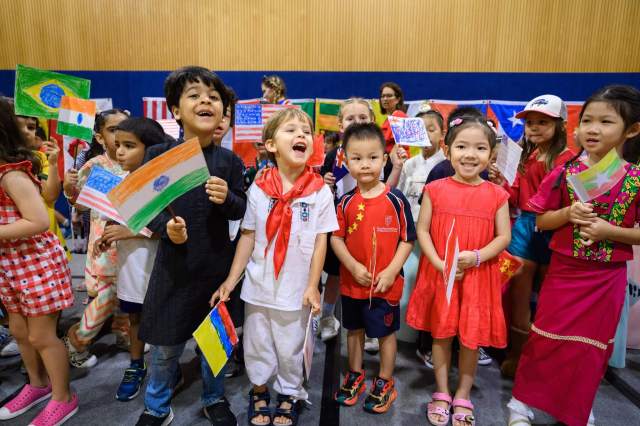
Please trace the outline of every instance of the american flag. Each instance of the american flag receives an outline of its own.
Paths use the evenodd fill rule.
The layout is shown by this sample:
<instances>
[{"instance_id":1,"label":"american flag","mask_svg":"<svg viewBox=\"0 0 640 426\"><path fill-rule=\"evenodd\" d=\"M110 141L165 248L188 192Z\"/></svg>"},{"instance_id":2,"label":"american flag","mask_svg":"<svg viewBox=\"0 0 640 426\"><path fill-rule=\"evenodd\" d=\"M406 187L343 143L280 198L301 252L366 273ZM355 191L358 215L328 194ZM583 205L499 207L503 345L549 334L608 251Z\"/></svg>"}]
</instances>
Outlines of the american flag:
<instances>
[{"instance_id":1,"label":"american flag","mask_svg":"<svg viewBox=\"0 0 640 426\"><path fill-rule=\"evenodd\" d=\"M336 153L336 159L334 165L332 169L332 173L338 183L341 179L349 173L345 163L345 154L344 150L341 146Z\"/></svg>"},{"instance_id":2,"label":"american flag","mask_svg":"<svg viewBox=\"0 0 640 426\"><path fill-rule=\"evenodd\" d=\"M143 97L143 117L150 118L156 120L162 120L173 119L172 113L168 110L166 100L164 97Z\"/></svg>"},{"instance_id":3,"label":"american flag","mask_svg":"<svg viewBox=\"0 0 640 426\"><path fill-rule=\"evenodd\" d=\"M111 173L99 166L93 166L86 182L77 198L76 202L98 212L111 219L124 223L124 220L114 207L107 197L107 193L121 182L122 178Z\"/></svg>"},{"instance_id":4,"label":"american flag","mask_svg":"<svg viewBox=\"0 0 640 426\"><path fill-rule=\"evenodd\" d=\"M295 107L300 108L297 106L289 105L267 104L239 103L236 106L235 116L234 139L234 143L252 143L261 141L262 137L262 130L264 125L273 114L282 109Z\"/></svg>"}]
</instances>

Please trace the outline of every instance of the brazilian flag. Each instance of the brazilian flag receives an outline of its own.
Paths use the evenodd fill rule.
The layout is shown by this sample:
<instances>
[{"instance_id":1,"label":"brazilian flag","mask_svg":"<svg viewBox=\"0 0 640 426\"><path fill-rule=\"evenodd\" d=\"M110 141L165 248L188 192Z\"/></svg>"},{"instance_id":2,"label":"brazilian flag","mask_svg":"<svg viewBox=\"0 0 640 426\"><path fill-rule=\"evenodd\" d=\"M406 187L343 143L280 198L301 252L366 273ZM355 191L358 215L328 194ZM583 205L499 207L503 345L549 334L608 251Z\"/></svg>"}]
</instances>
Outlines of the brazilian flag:
<instances>
[{"instance_id":1,"label":"brazilian flag","mask_svg":"<svg viewBox=\"0 0 640 426\"><path fill-rule=\"evenodd\" d=\"M85 99L89 99L90 89L90 80L21 65L17 65L14 101L16 114L57 120L60 103L63 96L68 96Z\"/></svg>"}]
</instances>

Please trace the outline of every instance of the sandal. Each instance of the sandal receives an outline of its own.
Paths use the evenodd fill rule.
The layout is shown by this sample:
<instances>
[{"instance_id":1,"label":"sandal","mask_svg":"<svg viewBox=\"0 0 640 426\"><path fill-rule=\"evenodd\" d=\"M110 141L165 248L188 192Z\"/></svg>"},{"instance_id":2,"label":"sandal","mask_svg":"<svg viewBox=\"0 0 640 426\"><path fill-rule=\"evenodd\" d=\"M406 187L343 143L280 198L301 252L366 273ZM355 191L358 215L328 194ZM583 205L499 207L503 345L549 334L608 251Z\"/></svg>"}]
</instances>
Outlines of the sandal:
<instances>
[{"instance_id":1,"label":"sandal","mask_svg":"<svg viewBox=\"0 0 640 426\"><path fill-rule=\"evenodd\" d=\"M288 395L278 394L277 397L277 406L275 412L274 419L277 417L284 417L292 422L283 424L279 423L272 423L272 425L292 426L296 426L298 421L299 413L299 405L300 401L296 401L293 396ZM288 403L292 406L289 408L282 408L282 403Z\"/></svg>"},{"instance_id":2,"label":"sandal","mask_svg":"<svg viewBox=\"0 0 640 426\"><path fill-rule=\"evenodd\" d=\"M249 406L247 415L250 426L271 426L272 424L271 409L269 408L270 400L270 394L268 390L261 392L255 393L253 387L249 393ZM257 423L253 421L259 416L264 416L269 418L268 422L264 423ZM255 404L262 401L266 402L266 406L256 408Z\"/></svg>"},{"instance_id":3,"label":"sandal","mask_svg":"<svg viewBox=\"0 0 640 426\"><path fill-rule=\"evenodd\" d=\"M475 418L473 414L463 413L453 413L452 418L452 422L461 422L467 424L471 426L475 426ZM465 408L473 411L474 407L470 400L458 398L453 400L452 405L453 408L458 407Z\"/></svg>"},{"instance_id":4,"label":"sandal","mask_svg":"<svg viewBox=\"0 0 640 426\"><path fill-rule=\"evenodd\" d=\"M432 395L432 401L428 403L427 408L427 419L432 425L437 426L444 426L448 425L450 418L450 412L449 410L451 405L452 399L450 395L446 393L438 392L434 392ZM447 402L447 407L446 409L442 407L435 405L435 401L440 401ZM444 419L439 421L432 418L433 415L438 415L444 417Z\"/></svg>"}]
</instances>

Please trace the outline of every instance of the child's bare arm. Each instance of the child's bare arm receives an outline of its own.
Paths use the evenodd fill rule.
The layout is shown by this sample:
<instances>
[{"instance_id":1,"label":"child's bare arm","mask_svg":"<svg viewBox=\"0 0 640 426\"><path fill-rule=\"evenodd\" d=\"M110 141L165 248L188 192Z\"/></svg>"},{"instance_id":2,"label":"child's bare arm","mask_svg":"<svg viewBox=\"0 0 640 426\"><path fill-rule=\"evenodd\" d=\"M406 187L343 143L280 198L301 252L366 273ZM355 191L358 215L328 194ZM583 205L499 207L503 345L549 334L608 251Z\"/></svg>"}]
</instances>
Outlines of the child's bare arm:
<instances>
[{"instance_id":1,"label":"child's bare arm","mask_svg":"<svg viewBox=\"0 0 640 426\"><path fill-rule=\"evenodd\" d=\"M233 261L227 278L213 294L210 300L210 305L214 306L217 299L224 301L228 300L231 293L239 281L247 265L254 248L255 242L255 231L251 230L242 229L240 238L237 245Z\"/></svg>"},{"instance_id":2,"label":"child's bare arm","mask_svg":"<svg viewBox=\"0 0 640 426\"><path fill-rule=\"evenodd\" d=\"M25 172L8 172L3 178L1 182L3 189L15 203L22 218L10 224L0 226L0 240L15 239L33 236L45 231L49 229L49 216L44 203L36 186L31 180Z\"/></svg>"},{"instance_id":3,"label":"child's bare arm","mask_svg":"<svg viewBox=\"0 0 640 426\"><path fill-rule=\"evenodd\" d=\"M572 205L556 210L551 210L537 216L536 221L537 228L541 230L554 230L559 228L570 222L582 226L589 225L597 216L597 214L593 212L593 208L592 204L576 201Z\"/></svg>"},{"instance_id":4,"label":"child's bare arm","mask_svg":"<svg viewBox=\"0 0 640 426\"><path fill-rule=\"evenodd\" d=\"M311 261L308 283L303 296L303 306L311 306L311 311L314 315L320 312L320 293L318 288L318 284L322 271L326 254L327 246L327 233L321 233L316 235L314 250Z\"/></svg>"},{"instance_id":5,"label":"child's bare arm","mask_svg":"<svg viewBox=\"0 0 640 426\"><path fill-rule=\"evenodd\" d=\"M437 271L441 272L444 268L444 262L438 255L432 240L430 233L430 225L432 214L432 204L428 192L424 192L423 196L416 231L421 250Z\"/></svg>"},{"instance_id":6,"label":"child's bare arm","mask_svg":"<svg viewBox=\"0 0 640 426\"><path fill-rule=\"evenodd\" d=\"M55 203L59 196L62 187L60 177L58 173L58 159L59 149L56 141L52 139L44 142L45 152L47 154L49 165L49 173L47 179L43 184L42 195L47 204L51 204Z\"/></svg>"},{"instance_id":7,"label":"child's bare arm","mask_svg":"<svg viewBox=\"0 0 640 426\"><path fill-rule=\"evenodd\" d=\"M344 242L343 238L332 235L331 240L332 249L340 261L353 276L357 283L364 286L370 286L372 283L372 276L366 267L355 259L350 253Z\"/></svg>"}]
</instances>

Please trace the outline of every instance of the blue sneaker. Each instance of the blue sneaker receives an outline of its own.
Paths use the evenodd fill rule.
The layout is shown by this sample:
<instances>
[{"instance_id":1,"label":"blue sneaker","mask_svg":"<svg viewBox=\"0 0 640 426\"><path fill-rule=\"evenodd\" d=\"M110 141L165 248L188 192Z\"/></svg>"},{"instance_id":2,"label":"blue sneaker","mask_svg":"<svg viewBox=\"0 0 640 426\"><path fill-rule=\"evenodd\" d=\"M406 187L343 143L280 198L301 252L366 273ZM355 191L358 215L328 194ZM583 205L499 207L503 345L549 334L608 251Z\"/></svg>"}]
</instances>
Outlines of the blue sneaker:
<instances>
[{"instance_id":1,"label":"blue sneaker","mask_svg":"<svg viewBox=\"0 0 640 426\"><path fill-rule=\"evenodd\" d=\"M140 390L143 381L147 373L147 369L145 364L144 368L138 368L132 367L125 369L124 376L118 389L115 398L120 401L127 401L131 400L137 396Z\"/></svg>"}]
</instances>

